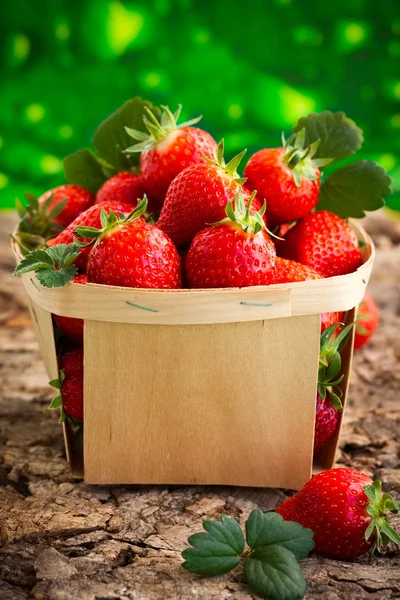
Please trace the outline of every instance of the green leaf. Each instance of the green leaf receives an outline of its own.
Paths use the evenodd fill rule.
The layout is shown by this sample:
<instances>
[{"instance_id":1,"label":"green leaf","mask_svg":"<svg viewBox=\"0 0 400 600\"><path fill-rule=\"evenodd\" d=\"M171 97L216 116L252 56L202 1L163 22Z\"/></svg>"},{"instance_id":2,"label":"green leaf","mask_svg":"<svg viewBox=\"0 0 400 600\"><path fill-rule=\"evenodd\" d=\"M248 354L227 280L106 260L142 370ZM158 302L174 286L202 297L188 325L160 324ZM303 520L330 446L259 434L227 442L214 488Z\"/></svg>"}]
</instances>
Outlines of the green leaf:
<instances>
[{"instance_id":1,"label":"green leaf","mask_svg":"<svg viewBox=\"0 0 400 600\"><path fill-rule=\"evenodd\" d=\"M68 266L76 259L79 254L77 247L73 244L60 244L55 246L47 248L46 252L51 259L53 263L59 266Z\"/></svg>"},{"instance_id":2,"label":"green leaf","mask_svg":"<svg viewBox=\"0 0 400 600\"><path fill-rule=\"evenodd\" d=\"M65 199L57 203L54 207L49 213L49 218L53 219L59 215L62 212L66 205L68 200L66 197ZM51 198L50 196L51 201L53 200L52 196ZM42 208L44 208L44 204Z\"/></svg>"},{"instance_id":3,"label":"green leaf","mask_svg":"<svg viewBox=\"0 0 400 600\"><path fill-rule=\"evenodd\" d=\"M144 109L146 106L152 110L153 114L159 115L158 109L153 108L151 103L143 100L138 96L124 103L116 112L111 115L99 126L94 135L93 144L98 154L117 170L122 171L127 170L139 164L140 154L124 154L123 152L131 143L131 138L125 128L126 127L145 133L147 132L143 119L145 113Z\"/></svg>"},{"instance_id":4,"label":"green leaf","mask_svg":"<svg viewBox=\"0 0 400 600\"><path fill-rule=\"evenodd\" d=\"M63 407L61 407L60 414L59 422L62 423L64 423L66 421L67 415Z\"/></svg>"},{"instance_id":5,"label":"green leaf","mask_svg":"<svg viewBox=\"0 0 400 600\"><path fill-rule=\"evenodd\" d=\"M343 218L353 217L360 218L365 216L365 211L375 211L384 205L384 198L391 194L390 186L391 180L383 168L373 161L361 160L340 168L327 177L321 186L317 210L327 210L336 214Z\"/></svg>"},{"instance_id":6,"label":"green leaf","mask_svg":"<svg viewBox=\"0 0 400 600\"><path fill-rule=\"evenodd\" d=\"M393 542L397 545L400 545L400 537L398 534L389 523L388 520L384 519L381 525L381 532L387 536L387 538Z\"/></svg>"},{"instance_id":7,"label":"green leaf","mask_svg":"<svg viewBox=\"0 0 400 600\"><path fill-rule=\"evenodd\" d=\"M254 549L265 546L278 544L293 553L298 561L307 557L314 547L313 532L296 522L290 521L286 521L278 514L274 512L264 513L258 509L251 512L246 524L246 539L250 548Z\"/></svg>"},{"instance_id":8,"label":"green leaf","mask_svg":"<svg viewBox=\"0 0 400 600\"><path fill-rule=\"evenodd\" d=\"M13 272L12 277L18 276L31 271L35 271L39 268L51 268L53 264L52 258L48 255L46 250L33 250L24 257L17 266Z\"/></svg>"},{"instance_id":9,"label":"green leaf","mask_svg":"<svg viewBox=\"0 0 400 600\"><path fill-rule=\"evenodd\" d=\"M40 270L35 274L40 283L45 287L51 288L52 287L62 287L68 284L71 279L77 275L78 271L77 266L72 265L59 270Z\"/></svg>"},{"instance_id":10,"label":"green leaf","mask_svg":"<svg viewBox=\"0 0 400 600\"><path fill-rule=\"evenodd\" d=\"M16 268L12 276L21 275L28 272L35 272L38 280L44 287L60 287L67 284L78 272L77 267L72 264L79 254L79 250L75 244L66 245L65 243L42 250L34 250L26 255L20 262Z\"/></svg>"},{"instance_id":11,"label":"green leaf","mask_svg":"<svg viewBox=\"0 0 400 600\"><path fill-rule=\"evenodd\" d=\"M51 409L55 409L60 407L62 403L62 399L61 395L59 395L52 399L48 408Z\"/></svg>"},{"instance_id":12,"label":"green leaf","mask_svg":"<svg viewBox=\"0 0 400 600\"><path fill-rule=\"evenodd\" d=\"M203 527L207 533L203 532L195 534L189 537L188 542L192 547L183 551L182 556L184 560L183 567L190 572L205 575L218 575L228 572L239 564L244 548L244 538L241 528L236 520L222 515L221 522L215 521L203 521Z\"/></svg>"},{"instance_id":13,"label":"green leaf","mask_svg":"<svg viewBox=\"0 0 400 600\"><path fill-rule=\"evenodd\" d=\"M83 186L94 193L99 189L106 180L107 176L104 172L102 164L96 156L89 149L85 148L74 153L64 158L63 163L65 177L69 183Z\"/></svg>"},{"instance_id":14,"label":"green leaf","mask_svg":"<svg viewBox=\"0 0 400 600\"><path fill-rule=\"evenodd\" d=\"M259 548L250 554L246 559L244 565L245 575L248 582L255 592L264 598L272 600L295 600L298 598L303 598L306 592L306 584L302 572L294 555L287 549L278 545L270 545Z\"/></svg>"},{"instance_id":15,"label":"green leaf","mask_svg":"<svg viewBox=\"0 0 400 600\"><path fill-rule=\"evenodd\" d=\"M335 352L331 359L327 369L326 372L326 377L325 381L332 381L338 374L340 370L341 366L341 356L339 352Z\"/></svg>"},{"instance_id":16,"label":"green leaf","mask_svg":"<svg viewBox=\"0 0 400 600\"><path fill-rule=\"evenodd\" d=\"M61 387L61 383L59 379L55 379L50 381L49 380L49 385L53 387L54 387L59 390Z\"/></svg>"},{"instance_id":17,"label":"green leaf","mask_svg":"<svg viewBox=\"0 0 400 600\"><path fill-rule=\"evenodd\" d=\"M310 145L317 140L321 140L314 156L314 158L331 158L333 162L352 155L359 149L364 141L362 131L357 125L342 112L333 113L329 111L325 111L321 113L313 113L305 117L300 118L298 122L293 129L293 133L305 129L305 147Z\"/></svg>"}]
</instances>

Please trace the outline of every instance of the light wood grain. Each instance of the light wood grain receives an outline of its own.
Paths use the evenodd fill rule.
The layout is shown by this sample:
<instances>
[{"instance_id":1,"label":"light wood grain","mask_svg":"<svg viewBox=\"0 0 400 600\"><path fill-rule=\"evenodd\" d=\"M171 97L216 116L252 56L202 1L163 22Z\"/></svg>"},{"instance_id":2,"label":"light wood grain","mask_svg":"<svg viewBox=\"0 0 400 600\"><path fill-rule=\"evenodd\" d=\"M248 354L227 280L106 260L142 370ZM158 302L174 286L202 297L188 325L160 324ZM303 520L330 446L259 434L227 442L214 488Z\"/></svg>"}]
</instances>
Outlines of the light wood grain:
<instances>
[{"instance_id":1,"label":"light wood grain","mask_svg":"<svg viewBox=\"0 0 400 600\"><path fill-rule=\"evenodd\" d=\"M129 324L87 322L85 330L85 425L84 448L85 482L92 483L215 484L281 487L299 489L311 475L319 335L319 315L249 323L182 326L148 326Z\"/></svg>"}]
</instances>

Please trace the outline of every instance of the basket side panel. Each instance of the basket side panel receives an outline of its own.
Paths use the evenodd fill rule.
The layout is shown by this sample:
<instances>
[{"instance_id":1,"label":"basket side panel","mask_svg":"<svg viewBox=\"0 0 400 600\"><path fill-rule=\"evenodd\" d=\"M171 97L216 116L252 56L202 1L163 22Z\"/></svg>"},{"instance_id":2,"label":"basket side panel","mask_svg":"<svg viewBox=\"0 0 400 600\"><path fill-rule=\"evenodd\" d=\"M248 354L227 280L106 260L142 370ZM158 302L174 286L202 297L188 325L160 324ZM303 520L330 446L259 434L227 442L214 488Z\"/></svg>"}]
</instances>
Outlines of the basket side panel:
<instances>
[{"instance_id":1,"label":"basket side panel","mask_svg":"<svg viewBox=\"0 0 400 600\"><path fill-rule=\"evenodd\" d=\"M43 361L44 361L47 373L50 380L58 378L58 371L56 351L52 318L51 313L41 307L33 300L28 295L28 305L40 350Z\"/></svg>"},{"instance_id":2,"label":"basket side panel","mask_svg":"<svg viewBox=\"0 0 400 600\"><path fill-rule=\"evenodd\" d=\"M182 326L148 326L90 321L85 321L85 412L84 469L86 482L102 484L134 483L175 484L213 484L280 487L298 489L309 479L311 472L320 322L319 315L244 323Z\"/></svg>"}]
</instances>

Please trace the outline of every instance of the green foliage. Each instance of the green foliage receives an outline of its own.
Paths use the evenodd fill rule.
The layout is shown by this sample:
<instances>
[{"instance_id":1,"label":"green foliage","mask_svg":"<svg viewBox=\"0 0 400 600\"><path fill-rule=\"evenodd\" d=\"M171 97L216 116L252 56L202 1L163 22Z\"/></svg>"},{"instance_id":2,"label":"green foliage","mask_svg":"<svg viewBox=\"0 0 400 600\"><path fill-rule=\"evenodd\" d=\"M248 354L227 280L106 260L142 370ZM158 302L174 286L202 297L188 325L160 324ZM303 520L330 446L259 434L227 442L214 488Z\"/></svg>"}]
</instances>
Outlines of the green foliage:
<instances>
[{"instance_id":1,"label":"green foliage","mask_svg":"<svg viewBox=\"0 0 400 600\"><path fill-rule=\"evenodd\" d=\"M293 600L304 597L306 590L306 584L297 560L305 559L314 547L313 532L297 523L283 520L281 516L275 513L263 513L259 510L253 510L245 524L247 547L245 551L245 540L237 520L221 515L221 521L203 521L203 527L206 531L189 536L188 542L192 547L183 551L182 556L184 560L182 567L195 574L214 576L224 574L236 567L244 558L244 570L247 581L256 593L272 600Z\"/></svg>"},{"instance_id":2,"label":"green foliage","mask_svg":"<svg viewBox=\"0 0 400 600\"><path fill-rule=\"evenodd\" d=\"M61 287L65 285L77 274L78 269L73 263L79 254L79 250L75 244L65 245L67 244L61 244L56 246L44 249L33 250L24 257L17 266L12 276L19 276L29 272L34 272L40 283L45 287Z\"/></svg>"}]
</instances>

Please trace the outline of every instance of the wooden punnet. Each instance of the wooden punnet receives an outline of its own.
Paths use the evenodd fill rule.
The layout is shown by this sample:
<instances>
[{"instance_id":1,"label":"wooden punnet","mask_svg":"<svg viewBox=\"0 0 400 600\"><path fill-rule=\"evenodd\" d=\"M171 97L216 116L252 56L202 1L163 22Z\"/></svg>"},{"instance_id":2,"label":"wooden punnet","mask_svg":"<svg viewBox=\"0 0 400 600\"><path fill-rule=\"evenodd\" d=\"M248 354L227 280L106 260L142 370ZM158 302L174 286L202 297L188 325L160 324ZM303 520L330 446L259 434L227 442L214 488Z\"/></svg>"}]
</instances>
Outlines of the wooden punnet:
<instances>
[{"instance_id":1,"label":"wooden punnet","mask_svg":"<svg viewBox=\"0 0 400 600\"><path fill-rule=\"evenodd\" d=\"M211 484L246 486L265 486L298 489L310 478L313 467L313 444L321 312L348 311L347 322L352 322L368 282L374 259L373 243L361 226L351 223L363 245L364 264L353 274L320 280L238 289L204 290L145 290L89 284L49 289L42 287L32 273L24 275L23 280L42 354L50 380L59 377L51 313L85 319L84 346L85 375L84 388L84 449L83 474L86 482L93 484ZM330 468L333 464L340 430L314 459L314 470ZM352 354L352 344L348 344L343 355L343 388L345 404ZM64 428L67 456L76 471L76 465L71 452L71 432L67 424Z\"/></svg>"}]
</instances>

